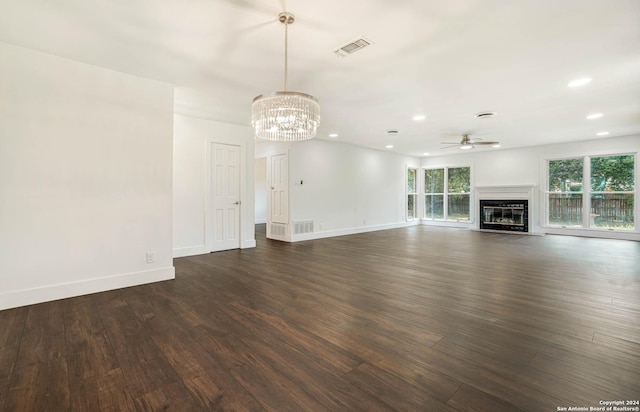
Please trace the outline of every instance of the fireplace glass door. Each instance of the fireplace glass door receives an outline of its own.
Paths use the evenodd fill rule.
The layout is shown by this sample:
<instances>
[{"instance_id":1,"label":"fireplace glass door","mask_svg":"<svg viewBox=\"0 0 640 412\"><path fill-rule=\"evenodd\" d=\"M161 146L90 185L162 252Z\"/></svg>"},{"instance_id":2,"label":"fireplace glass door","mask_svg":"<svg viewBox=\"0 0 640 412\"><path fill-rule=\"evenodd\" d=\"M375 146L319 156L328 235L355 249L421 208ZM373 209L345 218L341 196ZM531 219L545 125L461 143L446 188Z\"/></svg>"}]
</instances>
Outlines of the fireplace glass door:
<instances>
[{"instance_id":1,"label":"fireplace glass door","mask_svg":"<svg viewBox=\"0 0 640 412\"><path fill-rule=\"evenodd\" d=\"M485 229L523 232L528 232L528 200L481 200L480 203L480 228Z\"/></svg>"}]
</instances>

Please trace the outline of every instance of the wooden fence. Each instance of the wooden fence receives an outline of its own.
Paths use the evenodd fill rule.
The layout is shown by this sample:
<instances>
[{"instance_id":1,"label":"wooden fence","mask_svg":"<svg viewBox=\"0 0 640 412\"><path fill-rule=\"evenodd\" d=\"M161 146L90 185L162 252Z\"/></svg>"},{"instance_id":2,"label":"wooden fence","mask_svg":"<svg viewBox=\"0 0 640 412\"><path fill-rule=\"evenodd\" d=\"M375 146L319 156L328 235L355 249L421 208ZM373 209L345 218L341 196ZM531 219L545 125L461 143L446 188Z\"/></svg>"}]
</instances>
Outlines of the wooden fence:
<instances>
[{"instance_id":1,"label":"wooden fence","mask_svg":"<svg viewBox=\"0 0 640 412\"><path fill-rule=\"evenodd\" d=\"M594 195L591 200L591 224L597 226L608 226L633 225L633 196L621 194L619 195L608 195L600 197L598 195ZM583 201L582 197L555 197L552 194L549 198L549 221L552 223L559 223L563 222L569 224L574 223L578 224L582 223L583 207Z\"/></svg>"},{"instance_id":2,"label":"wooden fence","mask_svg":"<svg viewBox=\"0 0 640 412\"><path fill-rule=\"evenodd\" d=\"M470 205L469 194L463 195L449 195L448 200L448 216L449 220L469 220L470 214ZM436 218L442 218L444 213L444 195L435 195L431 196L427 195L425 198L426 213L429 217L436 216Z\"/></svg>"}]
</instances>

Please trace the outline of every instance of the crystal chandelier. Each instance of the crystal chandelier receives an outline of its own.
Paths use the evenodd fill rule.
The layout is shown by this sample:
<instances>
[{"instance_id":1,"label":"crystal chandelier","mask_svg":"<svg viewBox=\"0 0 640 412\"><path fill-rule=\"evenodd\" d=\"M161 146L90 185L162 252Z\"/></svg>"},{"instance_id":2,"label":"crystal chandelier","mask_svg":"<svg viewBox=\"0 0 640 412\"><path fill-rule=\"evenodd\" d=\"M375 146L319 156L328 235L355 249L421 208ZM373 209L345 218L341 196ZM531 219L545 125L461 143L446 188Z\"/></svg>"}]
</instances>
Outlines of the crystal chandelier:
<instances>
[{"instance_id":1,"label":"crystal chandelier","mask_svg":"<svg viewBox=\"0 0 640 412\"><path fill-rule=\"evenodd\" d=\"M315 97L304 93L287 91L288 81L288 25L294 23L294 16L288 12L279 13L279 21L285 25L285 56L284 91L271 92L255 97L252 106L252 124L255 130L256 137L274 141L298 141L310 139L316 135L320 120L320 107L318 101Z\"/></svg>"}]
</instances>

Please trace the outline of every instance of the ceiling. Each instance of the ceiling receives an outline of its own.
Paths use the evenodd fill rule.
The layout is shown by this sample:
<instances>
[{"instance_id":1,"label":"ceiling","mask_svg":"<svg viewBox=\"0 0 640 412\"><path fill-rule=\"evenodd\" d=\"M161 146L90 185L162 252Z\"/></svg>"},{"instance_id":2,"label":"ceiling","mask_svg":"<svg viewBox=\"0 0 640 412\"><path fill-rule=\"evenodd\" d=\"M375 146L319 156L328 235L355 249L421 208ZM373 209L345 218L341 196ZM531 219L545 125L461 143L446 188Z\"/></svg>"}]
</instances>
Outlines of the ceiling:
<instances>
[{"instance_id":1,"label":"ceiling","mask_svg":"<svg viewBox=\"0 0 640 412\"><path fill-rule=\"evenodd\" d=\"M318 138L330 140L329 133L340 135L332 140L385 150L386 144L393 144L395 152L416 156L463 152L456 148L442 149L441 141L458 141L463 133L503 143L500 149L483 146L475 150L493 150L599 138L596 133L609 130L608 137L640 134L640 0L448 0L333 0L313 1L289 0L0 0L0 40L5 42L176 85L176 112L249 126L252 99L261 93L282 89L284 68L284 26L277 21L278 13L286 9L297 17L289 32L289 89L315 95L320 101L322 118ZM347 57L337 57L332 51L362 35L374 44ZM567 88L568 81L584 77L593 78L588 86ZM495 110L497 117L476 120L475 113ZM604 113L600 119L586 120L587 114ZM396 137L385 134L390 128L401 131ZM425 114L425 121L413 121L414 114Z\"/></svg>"}]
</instances>

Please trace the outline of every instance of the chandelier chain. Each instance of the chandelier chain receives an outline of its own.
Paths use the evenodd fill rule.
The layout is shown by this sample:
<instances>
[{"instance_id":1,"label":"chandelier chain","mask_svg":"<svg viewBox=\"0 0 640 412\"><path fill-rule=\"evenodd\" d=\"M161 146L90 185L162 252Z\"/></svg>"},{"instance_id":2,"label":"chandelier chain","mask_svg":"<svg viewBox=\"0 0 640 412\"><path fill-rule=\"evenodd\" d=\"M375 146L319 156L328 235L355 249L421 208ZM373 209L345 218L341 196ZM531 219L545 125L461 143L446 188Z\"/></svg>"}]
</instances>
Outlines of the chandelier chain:
<instances>
[{"instance_id":1,"label":"chandelier chain","mask_svg":"<svg viewBox=\"0 0 640 412\"><path fill-rule=\"evenodd\" d=\"M285 29L285 61L284 80L284 91L288 91L288 19L284 21Z\"/></svg>"}]
</instances>

